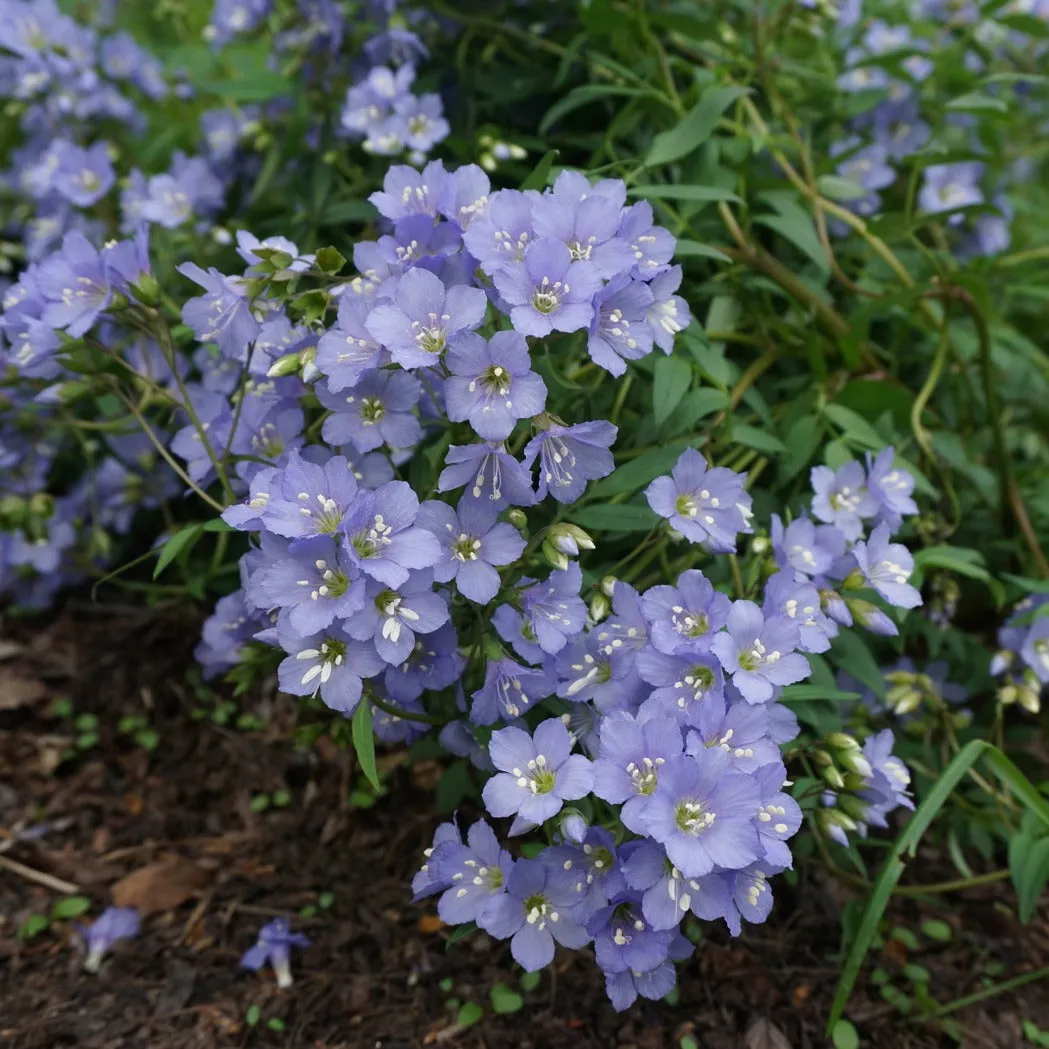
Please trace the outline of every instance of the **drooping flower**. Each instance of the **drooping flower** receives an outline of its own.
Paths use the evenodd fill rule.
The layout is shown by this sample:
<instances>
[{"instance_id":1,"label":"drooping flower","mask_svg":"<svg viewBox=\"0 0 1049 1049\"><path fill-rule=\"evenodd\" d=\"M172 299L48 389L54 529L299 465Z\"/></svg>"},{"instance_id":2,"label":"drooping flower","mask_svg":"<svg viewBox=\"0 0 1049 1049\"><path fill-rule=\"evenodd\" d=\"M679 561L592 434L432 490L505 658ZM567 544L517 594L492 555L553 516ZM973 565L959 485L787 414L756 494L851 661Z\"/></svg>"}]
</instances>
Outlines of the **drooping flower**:
<instances>
[{"instance_id":1,"label":"drooping flower","mask_svg":"<svg viewBox=\"0 0 1049 1049\"><path fill-rule=\"evenodd\" d=\"M890 542L890 530L888 524L880 524L872 532L868 540L856 542L851 551L866 582L889 603L898 608L914 608L922 603L921 594L909 581L914 567L913 557L904 545Z\"/></svg>"},{"instance_id":2,"label":"drooping flower","mask_svg":"<svg viewBox=\"0 0 1049 1049\"><path fill-rule=\"evenodd\" d=\"M582 495L588 481L604 477L614 470L614 460L609 449L618 435L618 428L604 420L566 426L554 423L542 430L525 447L524 464L530 468L538 456L540 468L537 496L541 501L548 494L561 503L572 503Z\"/></svg>"},{"instance_id":3,"label":"drooping flower","mask_svg":"<svg viewBox=\"0 0 1049 1049\"><path fill-rule=\"evenodd\" d=\"M87 953L84 962L84 969L90 973L97 973L105 955L118 940L136 937L140 929L140 916L135 908L108 907L91 926L81 930L85 941Z\"/></svg>"},{"instance_id":4,"label":"drooping flower","mask_svg":"<svg viewBox=\"0 0 1049 1049\"><path fill-rule=\"evenodd\" d=\"M537 702L551 695L554 690L554 683L545 670L523 666L510 658L487 661L484 684L471 695L470 720L479 725L488 725L500 720L510 721L522 716Z\"/></svg>"},{"instance_id":5,"label":"drooping flower","mask_svg":"<svg viewBox=\"0 0 1049 1049\"><path fill-rule=\"evenodd\" d=\"M438 480L438 491L447 492L465 486L464 500L486 501L498 510L508 506L530 506L537 501L527 469L510 454L500 442L460 446L450 445L445 461L446 465Z\"/></svg>"},{"instance_id":6,"label":"drooping flower","mask_svg":"<svg viewBox=\"0 0 1049 1049\"><path fill-rule=\"evenodd\" d=\"M226 276L213 267L206 271L191 261L177 267L179 271L205 289L207 294L186 300L182 312L183 321L191 328L201 342L214 342L225 357L242 362L247 359L248 346L260 333L260 324L253 314L245 286Z\"/></svg>"},{"instance_id":7,"label":"drooping flower","mask_svg":"<svg viewBox=\"0 0 1049 1049\"><path fill-rule=\"evenodd\" d=\"M304 934L292 932L290 924L287 919L277 918L268 922L260 929L256 943L244 953L240 961L240 967L256 972L268 963L273 967L278 987L283 988L291 987L293 980L290 968L290 948L295 947L304 948L310 946L311 942Z\"/></svg>"}]
</instances>

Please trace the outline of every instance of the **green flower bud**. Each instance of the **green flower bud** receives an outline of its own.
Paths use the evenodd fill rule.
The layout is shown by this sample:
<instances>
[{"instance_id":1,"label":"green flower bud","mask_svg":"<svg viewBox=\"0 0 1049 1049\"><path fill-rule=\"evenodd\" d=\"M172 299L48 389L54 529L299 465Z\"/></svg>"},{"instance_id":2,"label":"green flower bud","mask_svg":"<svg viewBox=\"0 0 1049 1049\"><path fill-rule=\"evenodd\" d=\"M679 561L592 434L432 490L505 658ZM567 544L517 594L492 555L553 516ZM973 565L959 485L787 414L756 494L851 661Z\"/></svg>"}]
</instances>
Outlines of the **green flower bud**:
<instances>
[{"instance_id":1,"label":"green flower bud","mask_svg":"<svg viewBox=\"0 0 1049 1049\"><path fill-rule=\"evenodd\" d=\"M130 287L137 301L142 304L149 307L155 307L159 305L161 300L161 295L159 283L151 273L143 273Z\"/></svg>"},{"instance_id":2,"label":"green flower bud","mask_svg":"<svg viewBox=\"0 0 1049 1049\"><path fill-rule=\"evenodd\" d=\"M283 377L292 375L298 373L300 366L300 353L298 351L284 355L279 358L270 368L267 372L267 377Z\"/></svg>"},{"instance_id":3,"label":"green flower bud","mask_svg":"<svg viewBox=\"0 0 1049 1049\"><path fill-rule=\"evenodd\" d=\"M612 598L616 581L615 577L607 576L602 579L600 586L601 591L610 599Z\"/></svg>"},{"instance_id":4,"label":"green flower bud","mask_svg":"<svg viewBox=\"0 0 1049 1049\"><path fill-rule=\"evenodd\" d=\"M542 544L542 553L549 563L556 569L567 569L570 563L569 558L556 547L549 538Z\"/></svg>"},{"instance_id":5,"label":"green flower bud","mask_svg":"<svg viewBox=\"0 0 1049 1049\"><path fill-rule=\"evenodd\" d=\"M609 600L603 593L597 593L591 600L589 608L591 621L599 622L605 618L609 613L611 608Z\"/></svg>"},{"instance_id":6,"label":"green flower bud","mask_svg":"<svg viewBox=\"0 0 1049 1049\"><path fill-rule=\"evenodd\" d=\"M820 770L820 774L823 780L834 790L840 791L845 788L845 781L840 771L832 765L830 765Z\"/></svg>"},{"instance_id":7,"label":"green flower bud","mask_svg":"<svg viewBox=\"0 0 1049 1049\"><path fill-rule=\"evenodd\" d=\"M527 526L527 516L523 511L518 508L513 508L508 513L508 519L511 524L519 530L524 530Z\"/></svg>"}]
</instances>

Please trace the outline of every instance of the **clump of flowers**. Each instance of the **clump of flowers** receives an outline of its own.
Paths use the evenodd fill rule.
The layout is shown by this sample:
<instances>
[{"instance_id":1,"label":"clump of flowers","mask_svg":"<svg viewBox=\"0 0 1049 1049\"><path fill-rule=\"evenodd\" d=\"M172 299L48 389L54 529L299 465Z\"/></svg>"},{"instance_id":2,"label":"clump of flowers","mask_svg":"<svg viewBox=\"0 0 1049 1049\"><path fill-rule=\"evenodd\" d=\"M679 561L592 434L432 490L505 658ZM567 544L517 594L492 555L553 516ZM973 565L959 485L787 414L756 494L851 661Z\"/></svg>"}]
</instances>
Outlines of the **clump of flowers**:
<instances>
[{"instance_id":1,"label":"clump of flowers","mask_svg":"<svg viewBox=\"0 0 1049 1049\"><path fill-rule=\"evenodd\" d=\"M1016 704L1032 714L1039 713L1042 695L1049 680L1049 618L1044 614L1049 602L1049 594L1033 593L1019 602L998 632L998 651L992 660L991 671L1000 681L997 694L1000 702L1006 705Z\"/></svg>"}]
</instances>

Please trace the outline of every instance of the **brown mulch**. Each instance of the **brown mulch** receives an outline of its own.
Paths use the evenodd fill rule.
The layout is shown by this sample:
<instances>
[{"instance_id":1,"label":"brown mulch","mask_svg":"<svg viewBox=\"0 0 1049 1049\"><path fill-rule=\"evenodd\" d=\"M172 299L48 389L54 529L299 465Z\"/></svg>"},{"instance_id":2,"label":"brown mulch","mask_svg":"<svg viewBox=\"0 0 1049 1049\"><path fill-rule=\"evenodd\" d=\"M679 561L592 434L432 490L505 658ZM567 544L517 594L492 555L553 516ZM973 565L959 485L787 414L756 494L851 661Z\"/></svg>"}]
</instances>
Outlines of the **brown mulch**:
<instances>
[{"instance_id":1,"label":"brown mulch","mask_svg":"<svg viewBox=\"0 0 1049 1049\"><path fill-rule=\"evenodd\" d=\"M495 1014L487 993L495 982L518 990L520 977L505 947L478 933L448 948L432 901L411 905L409 883L435 827L433 766L388 755L389 793L370 809L352 808L347 799L357 780L351 758L323 739L304 749L294 746L295 707L270 684L237 701L240 710L260 717L265 727L245 730L190 716L198 701L185 677L198 620L189 615L78 606L48 623L0 622L0 856L74 885L92 901L91 917L116 898L147 911L141 936L118 947L95 978L81 971L82 953L73 923L60 921L28 940L17 934L28 917L45 913L62 894L0 866L0 1048L13 1049L149 1047L155 1049L281 1046L291 1049L404 1049L427 1045L496 1049L671 1049L689 1034L701 1049L807 1049L828 1044L822 1030L841 966L839 913L850 895L803 869L793 887L780 880L774 918L735 941L715 930L681 969L678 1004L646 1003L619 1015L605 1001L602 978L586 952L561 953L515 1014ZM908 988L907 965L927 969L931 998L943 1004L1049 963L1049 930L1043 913L1026 927L1015 921L1011 888L1002 883L971 891L933 912L909 900L893 906L892 921L917 932L923 917L946 919L955 932L947 945L922 939L917 952L890 938L874 958L898 988ZM952 1014L966 1049L1020 1049L1025 1018L1049 1029L1045 984L1036 983ZM865 977L848 1006L864 1045L884 1049L933 1049L958 1043L935 1024L913 1024ZM236 964L262 923L275 914L289 916L314 944L294 957L295 987L279 992L270 974L242 973ZM60 697L99 718L98 743L63 761L80 730L53 707ZM126 716L146 716L160 743L149 753L116 727ZM483 1004L485 1017L469 1028L458 1025L456 1003ZM253 797L290 791L289 806L253 812ZM305 920L298 913L330 892L332 905ZM25 827L48 828L39 838L11 841Z\"/></svg>"}]
</instances>

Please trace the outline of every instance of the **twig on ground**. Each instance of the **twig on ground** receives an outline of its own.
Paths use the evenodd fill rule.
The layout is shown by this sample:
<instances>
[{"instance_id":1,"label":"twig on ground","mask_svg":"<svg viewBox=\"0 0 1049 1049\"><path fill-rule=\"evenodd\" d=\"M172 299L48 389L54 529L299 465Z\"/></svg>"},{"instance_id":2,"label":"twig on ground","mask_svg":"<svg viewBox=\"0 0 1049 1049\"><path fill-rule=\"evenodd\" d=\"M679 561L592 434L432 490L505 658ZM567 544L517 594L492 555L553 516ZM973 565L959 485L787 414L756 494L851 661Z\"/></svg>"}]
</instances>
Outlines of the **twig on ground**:
<instances>
[{"instance_id":1,"label":"twig on ground","mask_svg":"<svg viewBox=\"0 0 1049 1049\"><path fill-rule=\"evenodd\" d=\"M74 895L80 893L80 886L37 870L0 854L0 867L62 895Z\"/></svg>"}]
</instances>

